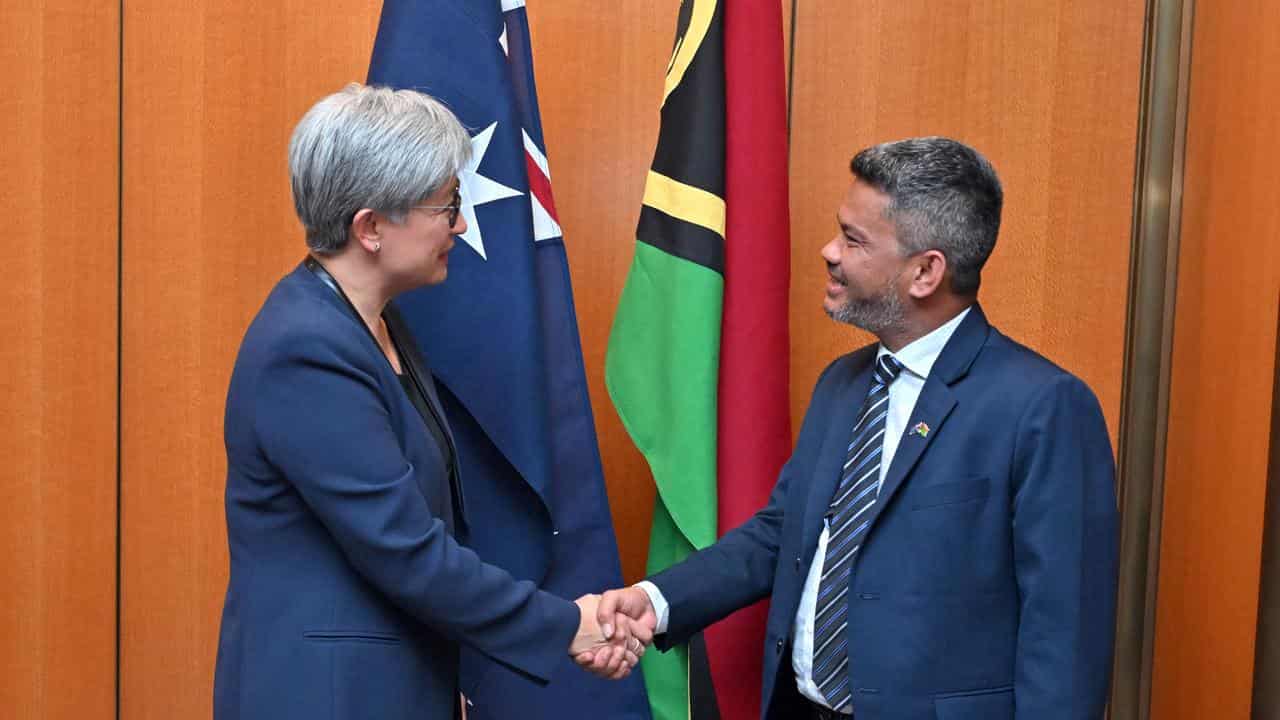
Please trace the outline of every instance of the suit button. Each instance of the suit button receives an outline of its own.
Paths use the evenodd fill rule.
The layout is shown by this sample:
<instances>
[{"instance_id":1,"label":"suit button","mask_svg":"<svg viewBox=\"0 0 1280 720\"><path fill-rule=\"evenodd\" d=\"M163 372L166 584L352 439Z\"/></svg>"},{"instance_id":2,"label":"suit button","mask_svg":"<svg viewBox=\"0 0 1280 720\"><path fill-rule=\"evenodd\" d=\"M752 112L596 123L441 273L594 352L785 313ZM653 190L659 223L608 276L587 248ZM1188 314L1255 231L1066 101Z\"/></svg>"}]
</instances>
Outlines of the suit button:
<instances>
[{"instance_id":1,"label":"suit button","mask_svg":"<svg viewBox=\"0 0 1280 720\"><path fill-rule=\"evenodd\" d=\"M802 569L802 560L801 556L797 556L795 560L795 568L797 573L800 573Z\"/></svg>"},{"instance_id":2,"label":"suit button","mask_svg":"<svg viewBox=\"0 0 1280 720\"><path fill-rule=\"evenodd\" d=\"M783 639L779 639L776 643L776 653L781 654L784 648L785 643Z\"/></svg>"}]
</instances>

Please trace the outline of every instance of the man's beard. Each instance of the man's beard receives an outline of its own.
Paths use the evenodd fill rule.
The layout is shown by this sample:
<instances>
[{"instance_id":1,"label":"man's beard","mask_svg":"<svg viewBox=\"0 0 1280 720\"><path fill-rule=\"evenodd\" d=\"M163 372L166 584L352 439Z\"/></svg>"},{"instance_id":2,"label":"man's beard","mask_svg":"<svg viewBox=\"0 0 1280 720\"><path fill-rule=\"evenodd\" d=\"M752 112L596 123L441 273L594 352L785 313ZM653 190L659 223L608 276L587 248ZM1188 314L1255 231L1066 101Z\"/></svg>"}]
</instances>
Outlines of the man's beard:
<instances>
[{"instance_id":1,"label":"man's beard","mask_svg":"<svg viewBox=\"0 0 1280 720\"><path fill-rule=\"evenodd\" d=\"M905 305L891 282L883 287L879 293L868 298L860 298L846 297L845 302L833 311L828 311L829 316L837 321L857 327L878 336L887 330L900 326L905 318ZM846 282L845 287L850 287Z\"/></svg>"}]
</instances>

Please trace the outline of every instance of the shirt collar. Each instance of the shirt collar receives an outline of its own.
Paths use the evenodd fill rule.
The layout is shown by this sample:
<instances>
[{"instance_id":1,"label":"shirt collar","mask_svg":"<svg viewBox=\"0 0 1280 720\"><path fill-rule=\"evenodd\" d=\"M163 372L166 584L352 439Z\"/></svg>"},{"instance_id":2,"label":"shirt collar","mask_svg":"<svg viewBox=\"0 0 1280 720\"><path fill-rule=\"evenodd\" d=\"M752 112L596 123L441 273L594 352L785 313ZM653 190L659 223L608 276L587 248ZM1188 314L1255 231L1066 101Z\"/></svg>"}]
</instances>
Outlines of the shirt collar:
<instances>
[{"instance_id":1,"label":"shirt collar","mask_svg":"<svg viewBox=\"0 0 1280 720\"><path fill-rule=\"evenodd\" d=\"M913 341L895 353L891 353L881 344L878 349L877 358L882 355L891 355L903 365L904 369L922 379L927 379L929 373L947 343L959 325L971 310L971 305L945 323L929 333Z\"/></svg>"}]
</instances>

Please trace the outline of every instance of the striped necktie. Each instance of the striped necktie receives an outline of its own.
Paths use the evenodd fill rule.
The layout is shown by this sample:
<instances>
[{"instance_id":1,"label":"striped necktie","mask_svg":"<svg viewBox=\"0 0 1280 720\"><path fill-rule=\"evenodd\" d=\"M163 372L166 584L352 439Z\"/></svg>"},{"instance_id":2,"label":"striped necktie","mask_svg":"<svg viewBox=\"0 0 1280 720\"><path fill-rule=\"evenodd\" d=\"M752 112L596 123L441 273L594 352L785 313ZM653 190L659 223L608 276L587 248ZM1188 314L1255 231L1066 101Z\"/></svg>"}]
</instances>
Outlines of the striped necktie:
<instances>
[{"instance_id":1,"label":"striped necktie","mask_svg":"<svg viewBox=\"0 0 1280 720\"><path fill-rule=\"evenodd\" d=\"M816 606L812 676L820 691L834 710L842 710L851 700L847 669L848 661L846 630L848 605L847 597L854 560L869 523L868 511L874 506L879 492L880 469L889 397L889 386L902 370L903 365L889 354L878 357L873 383L853 430L840 480L825 516L828 530L828 539Z\"/></svg>"}]
</instances>

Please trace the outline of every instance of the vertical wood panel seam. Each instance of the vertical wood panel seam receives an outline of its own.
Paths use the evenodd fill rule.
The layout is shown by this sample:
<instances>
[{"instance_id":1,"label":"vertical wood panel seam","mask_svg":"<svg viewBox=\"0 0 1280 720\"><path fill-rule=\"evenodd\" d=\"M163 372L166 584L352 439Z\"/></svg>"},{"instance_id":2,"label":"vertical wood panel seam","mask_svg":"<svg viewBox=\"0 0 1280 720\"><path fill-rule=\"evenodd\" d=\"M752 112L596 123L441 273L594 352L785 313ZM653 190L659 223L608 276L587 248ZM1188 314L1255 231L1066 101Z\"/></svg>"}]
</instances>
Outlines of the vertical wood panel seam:
<instances>
[{"instance_id":1,"label":"vertical wood panel seam","mask_svg":"<svg viewBox=\"0 0 1280 720\"><path fill-rule=\"evenodd\" d=\"M791 153L792 103L794 88L795 60L795 43L799 0L791 0L790 21L787 43L787 50L788 58L786 66L787 71L786 84L786 121L788 149L787 154L789 173Z\"/></svg>"},{"instance_id":2,"label":"vertical wood panel seam","mask_svg":"<svg viewBox=\"0 0 1280 720\"><path fill-rule=\"evenodd\" d=\"M123 597L122 537L123 533L122 514L123 388L123 311L124 255L123 251L124 193L124 63L125 59L124 30L125 23L124 0L118 0L117 31L117 219L116 317L117 321L116 359L115 458L115 616L114 640L115 648L114 679L114 719L120 720L121 712L122 609Z\"/></svg>"}]
</instances>

